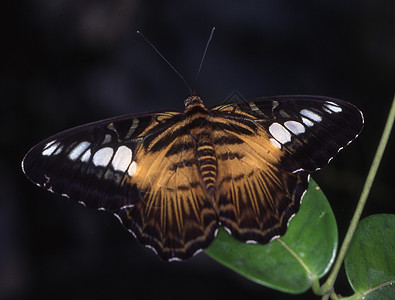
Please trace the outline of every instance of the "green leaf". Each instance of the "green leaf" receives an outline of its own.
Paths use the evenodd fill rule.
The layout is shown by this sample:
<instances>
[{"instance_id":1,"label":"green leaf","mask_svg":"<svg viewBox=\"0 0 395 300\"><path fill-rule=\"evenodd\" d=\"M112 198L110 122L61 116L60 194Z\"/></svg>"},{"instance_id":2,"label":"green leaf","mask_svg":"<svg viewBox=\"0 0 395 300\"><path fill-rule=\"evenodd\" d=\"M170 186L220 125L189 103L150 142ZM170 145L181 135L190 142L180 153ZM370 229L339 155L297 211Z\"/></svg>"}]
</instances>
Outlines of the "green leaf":
<instances>
[{"instance_id":1,"label":"green leaf","mask_svg":"<svg viewBox=\"0 0 395 300\"><path fill-rule=\"evenodd\" d=\"M350 299L395 299L395 215L385 214L379 214L370 216L360 221L355 232L345 259L345 268L347 276L351 286L355 293Z\"/></svg>"},{"instance_id":2,"label":"green leaf","mask_svg":"<svg viewBox=\"0 0 395 300\"><path fill-rule=\"evenodd\" d=\"M206 249L206 253L223 264L244 276L260 284L288 293L302 293L311 287L314 281L326 274L333 262L336 253L338 236L336 222L332 211L324 195L315 182L311 179L308 191L304 197L300 210L291 221L287 232L281 239L277 239L265 245L246 244L238 241L221 229L217 238L210 247Z\"/></svg>"}]
</instances>

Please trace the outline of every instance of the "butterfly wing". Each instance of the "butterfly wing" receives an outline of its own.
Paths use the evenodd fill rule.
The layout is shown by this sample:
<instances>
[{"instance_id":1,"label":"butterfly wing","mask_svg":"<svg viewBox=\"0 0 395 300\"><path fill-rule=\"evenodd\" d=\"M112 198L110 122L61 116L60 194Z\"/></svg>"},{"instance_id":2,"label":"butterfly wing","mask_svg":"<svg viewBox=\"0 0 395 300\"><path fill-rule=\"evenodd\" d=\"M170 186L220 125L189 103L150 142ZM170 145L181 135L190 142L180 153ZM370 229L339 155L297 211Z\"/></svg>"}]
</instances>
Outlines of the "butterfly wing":
<instances>
[{"instance_id":1,"label":"butterfly wing","mask_svg":"<svg viewBox=\"0 0 395 300\"><path fill-rule=\"evenodd\" d=\"M333 98L318 96L302 96L283 96L256 98L237 103L215 107L213 110L223 112L225 117L238 120L245 118L252 120L263 130L267 132L270 142L278 148L281 162L281 169L292 172L303 169L310 173L325 167L336 154L358 136L362 129L364 121L362 113L353 105L347 102Z\"/></svg>"},{"instance_id":2,"label":"butterfly wing","mask_svg":"<svg viewBox=\"0 0 395 300\"><path fill-rule=\"evenodd\" d=\"M24 172L31 181L51 191L76 200L86 206L109 211L116 215L127 229L132 233L145 245L153 249L158 255L167 260L188 257L211 242L216 226L216 219L205 194L194 163L182 164L183 161L192 161L191 142L186 135L182 141L171 139L175 126L180 126L185 122L183 114L172 112L164 112L137 116L125 116L85 125L55 135L32 148L25 157L22 164Z\"/></svg>"},{"instance_id":3,"label":"butterfly wing","mask_svg":"<svg viewBox=\"0 0 395 300\"><path fill-rule=\"evenodd\" d=\"M264 243L275 237L285 233L290 218L298 211L301 200L308 186L309 174L323 167L345 146L359 134L363 126L363 118L361 112L352 105L346 102L330 98L310 96L283 96L279 97L251 99L241 103L231 103L215 107L211 110L214 123L218 127L215 131L218 162L218 192L216 201L219 208L220 222L239 240Z\"/></svg>"}]
</instances>

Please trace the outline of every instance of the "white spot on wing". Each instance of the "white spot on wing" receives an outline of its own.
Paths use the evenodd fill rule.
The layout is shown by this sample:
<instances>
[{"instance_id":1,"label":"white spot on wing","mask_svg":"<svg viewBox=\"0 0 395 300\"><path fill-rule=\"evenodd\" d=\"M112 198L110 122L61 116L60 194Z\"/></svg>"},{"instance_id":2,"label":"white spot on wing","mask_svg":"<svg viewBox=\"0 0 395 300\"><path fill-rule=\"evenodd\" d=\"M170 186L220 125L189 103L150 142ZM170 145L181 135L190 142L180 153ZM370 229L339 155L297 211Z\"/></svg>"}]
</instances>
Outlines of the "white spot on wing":
<instances>
[{"instance_id":1,"label":"white spot on wing","mask_svg":"<svg viewBox=\"0 0 395 300\"><path fill-rule=\"evenodd\" d=\"M290 130L293 134L298 135L305 132L305 127L300 123L296 121L294 121L290 120L292 121L286 121L284 124L287 129Z\"/></svg>"},{"instance_id":2,"label":"white spot on wing","mask_svg":"<svg viewBox=\"0 0 395 300\"><path fill-rule=\"evenodd\" d=\"M130 229L128 229L128 232L132 234L134 238L137 238L136 234Z\"/></svg>"},{"instance_id":3,"label":"white spot on wing","mask_svg":"<svg viewBox=\"0 0 395 300\"><path fill-rule=\"evenodd\" d=\"M128 172L129 176L133 176L136 170L137 166L136 162L134 160L129 167Z\"/></svg>"},{"instance_id":4,"label":"white spot on wing","mask_svg":"<svg viewBox=\"0 0 395 300\"><path fill-rule=\"evenodd\" d=\"M230 235L232 235L232 233L230 229L228 227L224 226L223 228L224 228L226 232Z\"/></svg>"},{"instance_id":5,"label":"white spot on wing","mask_svg":"<svg viewBox=\"0 0 395 300\"><path fill-rule=\"evenodd\" d=\"M214 233L214 237L217 237L219 229L217 229L219 228L215 229Z\"/></svg>"},{"instance_id":6,"label":"white spot on wing","mask_svg":"<svg viewBox=\"0 0 395 300\"><path fill-rule=\"evenodd\" d=\"M249 102L249 107L250 105L251 110L255 111L259 111L260 110L256 105L254 102Z\"/></svg>"},{"instance_id":7,"label":"white spot on wing","mask_svg":"<svg viewBox=\"0 0 395 300\"><path fill-rule=\"evenodd\" d=\"M192 256L195 256L200 253L203 252L203 249L199 249L195 251Z\"/></svg>"},{"instance_id":8,"label":"white spot on wing","mask_svg":"<svg viewBox=\"0 0 395 300\"><path fill-rule=\"evenodd\" d=\"M311 127L315 124L314 123L308 119L303 117L302 116L302 121L306 126Z\"/></svg>"},{"instance_id":9,"label":"white spot on wing","mask_svg":"<svg viewBox=\"0 0 395 300\"><path fill-rule=\"evenodd\" d=\"M307 109L304 109L300 111L300 114L316 122L321 122L322 118L322 117L317 114L316 113L312 111Z\"/></svg>"},{"instance_id":10,"label":"white spot on wing","mask_svg":"<svg viewBox=\"0 0 395 300\"><path fill-rule=\"evenodd\" d=\"M182 259L177 257L173 257L167 260L170 262L177 261L182 261Z\"/></svg>"},{"instance_id":11,"label":"white spot on wing","mask_svg":"<svg viewBox=\"0 0 395 300\"><path fill-rule=\"evenodd\" d=\"M117 213L113 213L114 216L118 219L121 224L123 224L122 220L118 214Z\"/></svg>"},{"instance_id":12,"label":"white spot on wing","mask_svg":"<svg viewBox=\"0 0 395 300\"><path fill-rule=\"evenodd\" d=\"M150 249L157 255L158 255L158 253L156 249L150 245L147 244L145 245L144 246Z\"/></svg>"},{"instance_id":13,"label":"white spot on wing","mask_svg":"<svg viewBox=\"0 0 395 300\"><path fill-rule=\"evenodd\" d=\"M129 148L125 146L120 146L117 150L112 161L112 163L114 170L124 172L127 170L131 162L132 158L132 150Z\"/></svg>"},{"instance_id":14,"label":"white spot on wing","mask_svg":"<svg viewBox=\"0 0 395 300\"><path fill-rule=\"evenodd\" d=\"M55 140L48 142L44 147L44 149L46 149L50 146L56 142L56 140Z\"/></svg>"},{"instance_id":15,"label":"white spot on wing","mask_svg":"<svg viewBox=\"0 0 395 300\"><path fill-rule=\"evenodd\" d=\"M129 139L132 135L137 127L138 127L139 123L139 119L135 118L134 118L132 122L132 126L130 127L128 132L126 136L125 135L125 139Z\"/></svg>"},{"instance_id":16,"label":"white spot on wing","mask_svg":"<svg viewBox=\"0 0 395 300\"><path fill-rule=\"evenodd\" d=\"M60 145L57 149L53 154L53 155L57 155L58 154L62 151L63 147L63 145Z\"/></svg>"},{"instance_id":17,"label":"white spot on wing","mask_svg":"<svg viewBox=\"0 0 395 300\"><path fill-rule=\"evenodd\" d=\"M105 147L97 151L94 155L92 160L94 165L99 166L103 166L103 167L107 166L111 159L114 151L113 149L109 147Z\"/></svg>"},{"instance_id":18,"label":"white spot on wing","mask_svg":"<svg viewBox=\"0 0 395 300\"><path fill-rule=\"evenodd\" d=\"M303 198L307 192L307 187L302 194L300 201L300 204L302 204ZM307 181L309 184L310 178L310 174L308 174L307 177Z\"/></svg>"},{"instance_id":19,"label":"white spot on wing","mask_svg":"<svg viewBox=\"0 0 395 300\"><path fill-rule=\"evenodd\" d=\"M58 148L60 144L59 142L54 141L49 143L45 146L44 152L43 150L42 155L47 156L49 156L53 154L57 154L59 153L54 153L55 151L58 152L59 148Z\"/></svg>"},{"instance_id":20,"label":"white spot on wing","mask_svg":"<svg viewBox=\"0 0 395 300\"><path fill-rule=\"evenodd\" d=\"M88 162L91 156L91 149L88 149L81 158L81 161L84 162Z\"/></svg>"},{"instance_id":21,"label":"white spot on wing","mask_svg":"<svg viewBox=\"0 0 395 300\"><path fill-rule=\"evenodd\" d=\"M88 143L90 142L84 141L80 143L79 143L68 155L71 160L75 160L92 144Z\"/></svg>"},{"instance_id":22,"label":"white spot on wing","mask_svg":"<svg viewBox=\"0 0 395 300\"><path fill-rule=\"evenodd\" d=\"M134 206L133 204L127 204L129 205L125 205L120 208L121 210L131 208L135 207Z\"/></svg>"},{"instance_id":23,"label":"white spot on wing","mask_svg":"<svg viewBox=\"0 0 395 300\"><path fill-rule=\"evenodd\" d=\"M279 143L283 144L291 141L291 135L289 131L283 126L280 124L276 122L269 126L269 131L271 134Z\"/></svg>"},{"instance_id":24,"label":"white spot on wing","mask_svg":"<svg viewBox=\"0 0 395 300\"><path fill-rule=\"evenodd\" d=\"M294 218L296 214L294 214L296 213L292 214L289 218L287 222L287 227L289 227L290 221ZM302 196L303 198L303 195Z\"/></svg>"},{"instance_id":25,"label":"white spot on wing","mask_svg":"<svg viewBox=\"0 0 395 300\"><path fill-rule=\"evenodd\" d=\"M257 244L257 241L253 240L246 240L245 243L250 244Z\"/></svg>"},{"instance_id":26,"label":"white spot on wing","mask_svg":"<svg viewBox=\"0 0 395 300\"><path fill-rule=\"evenodd\" d=\"M326 103L336 106L338 106L338 107L340 106L336 103L331 101L326 101Z\"/></svg>"},{"instance_id":27,"label":"white spot on wing","mask_svg":"<svg viewBox=\"0 0 395 300\"><path fill-rule=\"evenodd\" d=\"M278 141L273 138L268 139L270 140L270 141L276 148L281 149L281 145Z\"/></svg>"},{"instance_id":28,"label":"white spot on wing","mask_svg":"<svg viewBox=\"0 0 395 300\"><path fill-rule=\"evenodd\" d=\"M272 237L269 242L270 242L277 239L281 237L280 235L276 235Z\"/></svg>"},{"instance_id":29,"label":"white spot on wing","mask_svg":"<svg viewBox=\"0 0 395 300\"><path fill-rule=\"evenodd\" d=\"M102 143L103 144L105 144L111 142L112 138L113 137L109 134L106 134L104 139Z\"/></svg>"},{"instance_id":30,"label":"white spot on wing","mask_svg":"<svg viewBox=\"0 0 395 300\"><path fill-rule=\"evenodd\" d=\"M332 111L336 113L338 113L342 112L342 108L340 106L331 104L324 104L325 107Z\"/></svg>"}]
</instances>

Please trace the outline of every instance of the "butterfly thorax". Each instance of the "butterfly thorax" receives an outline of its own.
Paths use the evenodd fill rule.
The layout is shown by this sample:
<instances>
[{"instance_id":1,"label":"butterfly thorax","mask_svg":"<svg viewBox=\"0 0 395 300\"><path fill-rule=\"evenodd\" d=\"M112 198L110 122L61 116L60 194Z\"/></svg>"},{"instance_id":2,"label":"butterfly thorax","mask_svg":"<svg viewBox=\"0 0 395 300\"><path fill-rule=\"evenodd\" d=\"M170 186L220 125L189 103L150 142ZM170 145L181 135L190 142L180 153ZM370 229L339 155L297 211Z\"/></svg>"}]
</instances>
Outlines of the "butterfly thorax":
<instances>
[{"instance_id":1,"label":"butterfly thorax","mask_svg":"<svg viewBox=\"0 0 395 300\"><path fill-rule=\"evenodd\" d=\"M217 174L217 160L212 137L212 128L210 120L209 121L210 116L200 97L196 96L191 96L185 99L186 108L185 113L188 119L188 123L190 124L190 133L194 141L196 162L203 182L206 189L209 194L213 195L215 191L215 185Z\"/></svg>"}]
</instances>

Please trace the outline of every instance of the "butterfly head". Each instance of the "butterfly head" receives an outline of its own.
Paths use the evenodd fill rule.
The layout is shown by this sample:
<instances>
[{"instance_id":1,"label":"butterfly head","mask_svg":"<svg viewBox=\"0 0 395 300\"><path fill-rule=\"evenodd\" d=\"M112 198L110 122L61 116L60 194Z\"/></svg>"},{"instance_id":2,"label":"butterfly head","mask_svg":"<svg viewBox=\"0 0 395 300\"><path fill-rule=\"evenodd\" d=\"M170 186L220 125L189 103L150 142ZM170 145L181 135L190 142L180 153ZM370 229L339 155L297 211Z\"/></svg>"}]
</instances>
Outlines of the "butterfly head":
<instances>
[{"instance_id":1,"label":"butterfly head","mask_svg":"<svg viewBox=\"0 0 395 300\"><path fill-rule=\"evenodd\" d=\"M185 107L187 107L193 104L202 104L203 102L200 97L200 96L195 95L191 95L187 97L184 101Z\"/></svg>"}]
</instances>

